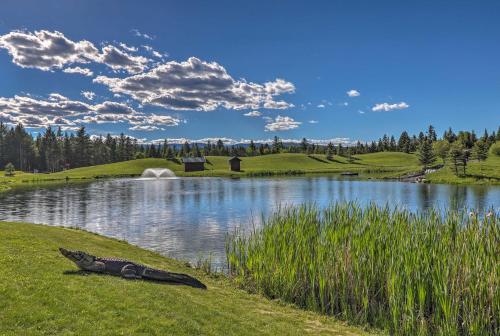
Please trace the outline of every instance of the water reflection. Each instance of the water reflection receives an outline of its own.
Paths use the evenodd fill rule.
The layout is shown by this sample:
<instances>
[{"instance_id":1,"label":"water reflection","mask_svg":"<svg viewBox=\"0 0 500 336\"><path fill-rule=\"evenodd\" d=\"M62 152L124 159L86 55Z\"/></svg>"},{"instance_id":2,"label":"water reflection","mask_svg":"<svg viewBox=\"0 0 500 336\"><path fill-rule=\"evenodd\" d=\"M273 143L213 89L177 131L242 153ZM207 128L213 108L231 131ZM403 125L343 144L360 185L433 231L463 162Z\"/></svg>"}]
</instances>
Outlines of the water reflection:
<instances>
[{"instance_id":1,"label":"water reflection","mask_svg":"<svg viewBox=\"0 0 500 336\"><path fill-rule=\"evenodd\" d=\"M127 241L172 257L190 260L212 253L215 259L223 261L225 233L239 226L260 225L261 214L268 214L279 206L312 202L322 207L336 201L350 200L365 204L372 202L379 204L404 207L414 211L422 211L432 207L443 208L447 207L483 209L493 207L498 211L500 206L500 187L479 186L424 185L393 182L337 180L331 177L281 179L277 178L255 179L189 178L150 180L110 180L57 188L39 189L0 194L0 220L23 221L77 227Z\"/></svg>"}]
</instances>

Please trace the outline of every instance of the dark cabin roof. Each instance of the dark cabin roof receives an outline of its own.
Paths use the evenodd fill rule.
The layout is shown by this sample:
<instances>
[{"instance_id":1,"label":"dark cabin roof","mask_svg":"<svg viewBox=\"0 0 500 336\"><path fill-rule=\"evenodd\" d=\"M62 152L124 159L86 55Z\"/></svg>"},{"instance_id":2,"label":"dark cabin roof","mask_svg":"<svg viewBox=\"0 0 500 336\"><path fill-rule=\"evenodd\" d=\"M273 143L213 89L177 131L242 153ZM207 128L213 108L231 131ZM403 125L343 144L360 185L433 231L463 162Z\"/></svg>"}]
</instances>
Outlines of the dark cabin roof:
<instances>
[{"instance_id":1,"label":"dark cabin roof","mask_svg":"<svg viewBox=\"0 0 500 336\"><path fill-rule=\"evenodd\" d=\"M243 161L238 157L235 156L233 157L228 160L229 162L234 161Z\"/></svg>"},{"instance_id":2,"label":"dark cabin roof","mask_svg":"<svg viewBox=\"0 0 500 336\"><path fill-rule=\"evenodd\" d=\"M207 160L203 157L185 157L181 159L182 163L205 163L206 161Z\"/></svg>"}]
</instances>

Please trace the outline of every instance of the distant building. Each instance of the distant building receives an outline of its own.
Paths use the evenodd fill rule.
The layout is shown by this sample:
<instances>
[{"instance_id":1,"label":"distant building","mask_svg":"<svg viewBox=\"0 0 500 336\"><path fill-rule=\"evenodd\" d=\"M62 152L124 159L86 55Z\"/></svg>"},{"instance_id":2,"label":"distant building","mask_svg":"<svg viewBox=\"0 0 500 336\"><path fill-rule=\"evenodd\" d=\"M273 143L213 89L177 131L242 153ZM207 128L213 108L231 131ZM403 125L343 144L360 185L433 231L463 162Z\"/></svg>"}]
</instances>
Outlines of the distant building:
<instances>
[{"instance_id":1,"label":"distant building","mask_svg":"<svg viewBox=\"0 0 500 336\"><path fill-rule=\"evenodd\" d=\"M230 170L233 171L240 171L240 162L243 161L239 158L235 156L228 160L230 165Z\"/></svg>"},{"instance_id":2,"label":"distant building","mask_svg":"<svg viewBox=\"0 0 500 336\"><path fill-rule=\"evenodd\" d=\"M181 159L181 160L184 165L184 171L187 172L198 171L202 171L205 169L204 165L206 161L207 160L203 157L185 157Z\"/></svg>"}]
</instances>

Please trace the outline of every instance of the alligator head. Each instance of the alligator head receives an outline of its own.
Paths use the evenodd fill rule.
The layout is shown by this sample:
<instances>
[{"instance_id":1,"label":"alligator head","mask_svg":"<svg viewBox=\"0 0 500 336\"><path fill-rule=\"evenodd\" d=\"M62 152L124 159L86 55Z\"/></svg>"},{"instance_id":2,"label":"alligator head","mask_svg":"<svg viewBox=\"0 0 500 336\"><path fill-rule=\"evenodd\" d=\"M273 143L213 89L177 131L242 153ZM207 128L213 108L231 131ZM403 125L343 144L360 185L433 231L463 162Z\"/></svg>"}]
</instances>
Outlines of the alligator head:
<instances>
[{"instance_id":1,"label":"alligator head","mask_svg":"<svg viewBox=\"0 0 500 336\"><path fill-rule=\"evenodd\" d=\"M62 248L59 248L59 250L63 256L64 256L75 263L80 267L84 267L92 264L95 260L95 256L89 254L81 251L73 251Z\"/></svg>"}]
</instances>

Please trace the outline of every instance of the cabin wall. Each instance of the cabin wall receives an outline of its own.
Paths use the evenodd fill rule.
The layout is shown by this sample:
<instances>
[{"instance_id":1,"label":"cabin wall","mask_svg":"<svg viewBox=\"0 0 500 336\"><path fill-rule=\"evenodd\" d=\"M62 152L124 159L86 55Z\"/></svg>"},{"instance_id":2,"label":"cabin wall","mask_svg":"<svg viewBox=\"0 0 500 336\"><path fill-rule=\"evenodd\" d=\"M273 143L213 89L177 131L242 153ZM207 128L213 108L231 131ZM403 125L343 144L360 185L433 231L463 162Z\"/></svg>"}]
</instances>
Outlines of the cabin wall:
<instances>
[{"instance_id":1,"label":"cabin wall","mask_svg":"<svg viewBox=\"0 0 500 336\"><path fill-rule=\"evenodd\" d=\"M194 162L190 163L184 163L184 170L185 172L202 171L204 170L204 163L202 162Z\"/></svg>"}]
</instances>

